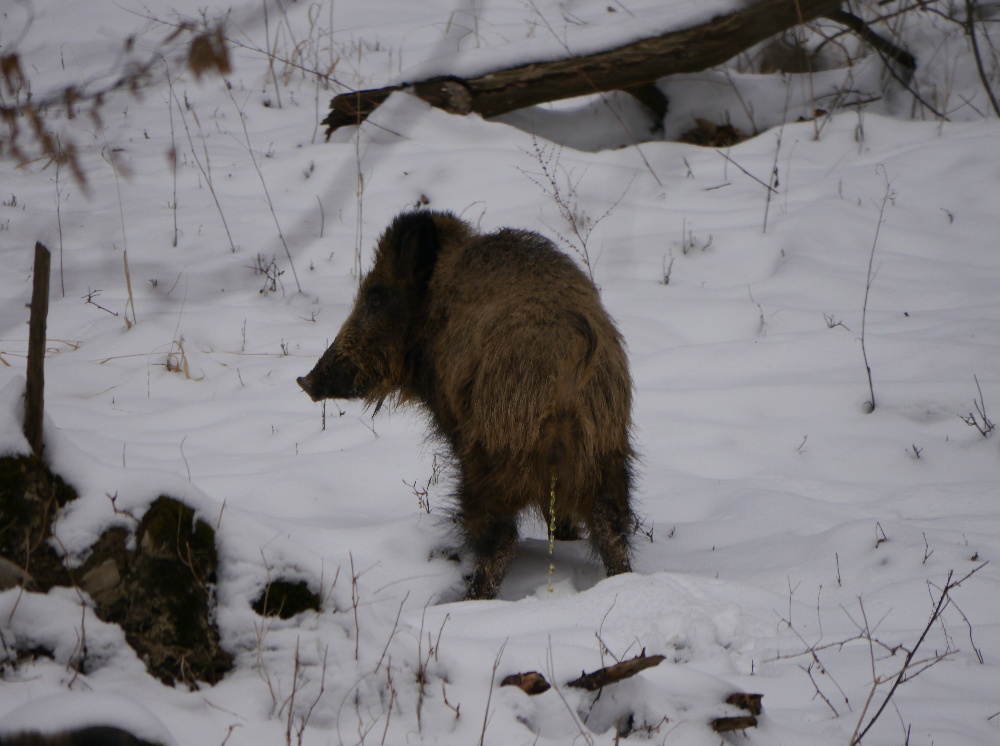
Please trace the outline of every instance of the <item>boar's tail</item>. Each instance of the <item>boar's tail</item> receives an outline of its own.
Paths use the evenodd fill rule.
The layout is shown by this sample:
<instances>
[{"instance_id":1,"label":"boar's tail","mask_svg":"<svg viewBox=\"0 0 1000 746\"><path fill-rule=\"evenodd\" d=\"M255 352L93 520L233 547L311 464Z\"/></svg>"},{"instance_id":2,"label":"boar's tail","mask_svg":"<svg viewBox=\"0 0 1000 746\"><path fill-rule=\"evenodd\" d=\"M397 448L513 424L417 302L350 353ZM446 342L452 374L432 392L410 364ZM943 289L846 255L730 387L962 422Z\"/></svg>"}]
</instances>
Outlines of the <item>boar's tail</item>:
<instances>
[{"instance_id":1,"label":"boar's tail","mask_svg":"<svg viewBox=\"0 0 1000 746\"><path fill-rule=\"evenodd\" d=\"M552 409L543 421L541 431L541 445L546 464L552 470L565 462L567 458L578 453L582 441L592 441L593 433L588 432L592 427L591 417L579 410L585 401L583 389L592 374L599 342L598 337L585 314L575 311L563 311L562 314L585 341L586 347L571 374L556 382L555 394Z\"/></svg>"},{"instance_id":2,"label":"boar's tail","mask_svg":"<svg viewBox=\"0 0 1000 746\"><path fill-rule=\"evenodd\" d=\"M587 347L585 352L579 363L578 372L578 384L582 385L589 377L590 369L594 360L598 345L598 337L589 320L584 314L576 311L567 311L563 313L573 322L575 328L586 341Z\"/></svg>"}]
</instances>

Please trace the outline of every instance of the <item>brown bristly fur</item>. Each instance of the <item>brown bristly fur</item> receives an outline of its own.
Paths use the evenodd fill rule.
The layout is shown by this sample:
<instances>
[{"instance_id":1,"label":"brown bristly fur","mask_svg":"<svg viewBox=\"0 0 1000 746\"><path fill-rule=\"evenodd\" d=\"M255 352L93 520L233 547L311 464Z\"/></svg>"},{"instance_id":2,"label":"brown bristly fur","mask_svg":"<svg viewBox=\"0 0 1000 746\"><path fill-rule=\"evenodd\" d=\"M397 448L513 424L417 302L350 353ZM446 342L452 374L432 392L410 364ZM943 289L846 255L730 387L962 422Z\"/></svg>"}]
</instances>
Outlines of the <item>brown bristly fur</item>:
<instances>
[{"instance_id":1,"label":"brown bristly fur","mask_svg":"<svg viewBox=\"0 0 1000 746\"><path fill-rule=\"evenodd\" d=\"M361 284L354 308L331 347L299 385L314 398L360 398L378 408L387 398L398 404L419 403L426 408L438 433L449 445L457 466L459 519L476 564L467 595L474 598L495 597L516 546L518 514L532 508L548 519L551 479L557 477L556 520L564 534L581 523L587 527L591 543L610 574L630 571L630 540L635 520L631 504L634 453L631 441L631 382L622 338L602 304L595 285L567 256L539 234L509 228L485 235L449 213L421 211L399 215L380 238L373 267Z\"/></svg>"}]
</instances>

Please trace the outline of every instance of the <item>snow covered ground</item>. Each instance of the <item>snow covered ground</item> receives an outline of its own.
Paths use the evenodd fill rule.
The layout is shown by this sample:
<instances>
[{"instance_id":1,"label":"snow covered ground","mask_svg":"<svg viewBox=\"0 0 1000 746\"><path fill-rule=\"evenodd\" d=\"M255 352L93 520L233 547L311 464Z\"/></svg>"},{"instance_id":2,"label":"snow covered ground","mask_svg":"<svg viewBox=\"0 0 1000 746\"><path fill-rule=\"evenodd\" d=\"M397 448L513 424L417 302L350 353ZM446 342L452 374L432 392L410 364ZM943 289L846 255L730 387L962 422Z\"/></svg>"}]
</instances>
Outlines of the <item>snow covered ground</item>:
<instances>
[{"instance_id":1,"label":"snow covered ground","mask_svg":"<svg viewBox=\"0 0 1000 746\"><path fill-rule=\"evenodd\" d=\"M669 81L668 135L690 128L696 115L761 133L725 151L662 140L600 151L623 140L623 119L598 102L572 102L491 122L450 115L396 94L363 127L340 130L326 144L316 126L333 92L282 60L332 72L347 85L375 88L425 68L462 69L630 35L709 12L697 3L500 2L215 4L208 19L226 14L235 48L230 83L181 75L176 60L136 98L115 96L98 125L84 117L67 124L87 175L87 191L50 163L0 161L0 452L26 452L20 422L34 241L54 250L46 368L46 456L83 497L57 518L56 533L73 562L108 525L127 525L109 503L138 514L161 493L183 499L219 531L218 625L237 668L214 688L168 688L147 673L118 630L85 611L75 590L0 593L0 733L47 696L92 692L89 720L129 725L150 712L147 733L183 744L510 744L613 743L617 724L632 716L636 739L668 744L846 744L882 705L908 653L921 640L910 674L943 660L900 685L864 743L978 745L1000 741L1000 457L997 443L963 421L978 400L992 419L1000 418L1000 136L960 28L929 14L912 14L900 32L922 65L915 84L951 121L934 118L881 76L878 58L808 78L713 72ZM508 224L566 237L582 262L583 247L561 214L542 164L582 223L592 273L627 340L636 387L635 419L642 464L637 497L643 519L633 574L606 579L581 544L558 543L550 593L545 526L526 521L517 558L496 602L460 602L463 584L448 513L449 481L417 411L369 412L350 402L312 404L296 385L336 334L377 235L395 213L418 204L454 211L487 231ZM36 17L17 47L37 92L108 71L128 33L138 33L138 54L169 33L141 4L39 0L3 9L3 43L16 40L29 7ZM265 621L249 607L271 576L306 580L325 599L323 612ZM596 696L563 686L574 677L644 650L668 660ZM719 737L707 723L739 712L721 701L737 689L765 695L759 728ZM879 102L795 124L809 103L848 85ZM531 699L499 679L539 670L559 689ZM41 725L55 729L87 720L77 708L54 704ZM12 661L14 644L52 648L54 660ZM927 627L943 587L990 562L948 595L953 602ZM88 650L86 671L73 673L83 619ZM863 331L872 378L873 412L860 341ZM196 19L203 5L185 0L172 6ZM125 249L134 304L126 311Z\"/></svg>"}]
</instances>

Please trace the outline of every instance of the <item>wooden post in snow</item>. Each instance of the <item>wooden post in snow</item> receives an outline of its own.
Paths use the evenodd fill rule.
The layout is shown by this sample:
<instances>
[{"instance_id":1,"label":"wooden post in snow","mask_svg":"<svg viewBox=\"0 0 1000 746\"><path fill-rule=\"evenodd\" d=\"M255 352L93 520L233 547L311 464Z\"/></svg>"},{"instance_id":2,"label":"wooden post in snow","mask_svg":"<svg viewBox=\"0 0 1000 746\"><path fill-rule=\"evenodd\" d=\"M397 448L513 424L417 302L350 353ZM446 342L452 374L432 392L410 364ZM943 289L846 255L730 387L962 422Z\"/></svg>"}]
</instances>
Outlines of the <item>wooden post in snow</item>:
<instances>
[{"instance_id":1,"label":"wooden post in snow","mask_svg":"<svg viewBox=\"0 0 1000 746\"><path fill-rule=\"evenodd\" d=\"M42 429L44 385L44 363L50 276L50 251L39 242L36 242L29 328L29 338L27 360L27 377L25 401L24 433L34 453L41 457L43 448L43 433Z\"/></svg>"}]
</instances>

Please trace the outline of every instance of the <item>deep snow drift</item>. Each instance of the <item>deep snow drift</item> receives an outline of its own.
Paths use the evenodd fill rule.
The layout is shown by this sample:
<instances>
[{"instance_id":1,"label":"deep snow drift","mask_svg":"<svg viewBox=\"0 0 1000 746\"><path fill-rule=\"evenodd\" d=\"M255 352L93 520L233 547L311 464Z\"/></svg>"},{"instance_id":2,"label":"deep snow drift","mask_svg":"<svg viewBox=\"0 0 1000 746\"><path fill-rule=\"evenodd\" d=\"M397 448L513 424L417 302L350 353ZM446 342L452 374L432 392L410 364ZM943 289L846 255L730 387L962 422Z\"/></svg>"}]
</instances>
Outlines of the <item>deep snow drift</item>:
<instances>
[{"instance_id":1,"label":"deep snow drift","mask_svg":"<svg viewBox=\"0 0 1000 746\"><path fill-rule=\"evenodd\" d=\"M721 701L735 689L764 694L761 726L727 742L846 744L882 703L946 584L1000 555L999 445L962 421L978 400L992 419L1000 417L1000 308L996 208L1000 201L1000 136L960 28L923 15L900 30L923 66L915 83L952 121L935 120L881 75L878 58L808 77L711 72L665 83L673 105L665 129L675 135L701 115L761 134L725 151L661 141L588 152L630 140L604 103L571 102L493 122L452 116L396 94L363 127L343 129L325 144L315 129L331 93L282 58L363 88L389 83L425 66L473 66L601 37L625 39L658 4L538 3L371 3L347 2L233 7L228 18L235 46L230 80L153 79L140 98L114 97L98 125L82 118L69 126L88 177L87 192L51 164L2 162L0 221L0 451L25 452L20 422L33 244L39 239L54 251L46 381L46 455L83 497L57 518L56 533L73 563L108 525L129 525L111 506L138 514L161 493L182 499L217 529L221 562L216 618L237 668L220 684L197 691L164 687L71 588L39 594L0 592L0 718L49 695L93 691L92 720L126 725L148 710L152 737L166 729L177 744L478 743L611 743L630 715L636 738L669 744L719 744L707 722L736 712ZM642 454L635 574L606 579L581 544L557 544L551 594L544 525L526 522L517 558L497 602L460 602L463 584L448 513L449 476L418 411L366 412L353 403L313 405L295 384L335 336L378 233L398 211L423 203L454 211L487 230L510 224L551 235L589 267L628 343L636 391L637 441ZM864 744L985 744L1000 733L1000 574L990 563L951 594L954 601L930 627L914 662L945 659L899 687ZM140 49L167 34L138 6L40 0L20 50L39 89L107 71L126 33L142 31ZM275 576L305 580L324 597L324 610L281 621L256 616L249 602ZM570 678L646 649L668 661L596 696L563 687ZM813 97L847 86L880 102L795 124ZM503 675L541 670L560 689L533 698L498 684ZM564 219L543 166L578 219L579 237ZM860 341L863 321L876 405L872 413ZM48 648L53 659L15 660L14 648ZM701 18L697 2L672 3L677 19ZM19 6L4 10L4 42L21 22ZM126 249L134 306L127 311Z\"/></svg>"}]
</instances>

